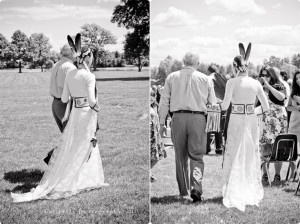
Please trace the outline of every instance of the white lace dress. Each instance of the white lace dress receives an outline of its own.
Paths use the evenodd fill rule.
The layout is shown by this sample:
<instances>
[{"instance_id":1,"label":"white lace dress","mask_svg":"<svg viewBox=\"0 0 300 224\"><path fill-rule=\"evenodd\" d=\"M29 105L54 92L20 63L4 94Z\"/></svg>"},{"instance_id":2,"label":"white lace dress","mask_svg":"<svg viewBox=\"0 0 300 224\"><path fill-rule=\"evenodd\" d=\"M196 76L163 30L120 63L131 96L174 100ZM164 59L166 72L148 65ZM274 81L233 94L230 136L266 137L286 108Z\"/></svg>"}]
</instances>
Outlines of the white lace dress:
<instances>
[{"instance_id":1,"label":"white lace dress","mask_svg":"<svg viewBox=\"0 0 300 224\"><path fill-rule=\"evenodd\" d=\"M20 202L31 201L39 199L56 199L65 198L79 193L80 191L93 189L109 185L104 182L104 177L101 159L98 144L94 148L91 142L96 130L97 112L93 110L89 107L75 108L73 102L73 106L68 123L61 137L58 149L54 150L47 169L44 174L42 179L36 188L33 188L30 192L22 194L11 193L14 202ZM93 106L96 102L94 90L95 90L95 76L83 69L76 69L69 73L66 79L62 99L63 103L69 100L69 96L76 97L87 97L89 105Z\"/></svg>"},{"instance_id":2,"label":"white lace dress","mask_svg":"<svg viewBox=\"0 0 300 224\"><path fill-rule=\"evenodd\" d=\"M222 110L226 110L231 102L233 107L228 127L228 135L226 145L226 149L224 157L223 176L223 186L222 190L223 200L223 204L227 207L235 207L242 211L245 211L245 205L258 205L263 197L263 187L261 181L260 159L259 146L259 132L258 119L255 113L248 114L242 113L235 113L235 106L245 105L253 106L257 96L261 103L263 111L265 111L269 109L267 98L264 93L261 85L258 81L246 76L239 76L235 78L227 81L224 100L221 104Z\"/></svg>"}]
</instances>

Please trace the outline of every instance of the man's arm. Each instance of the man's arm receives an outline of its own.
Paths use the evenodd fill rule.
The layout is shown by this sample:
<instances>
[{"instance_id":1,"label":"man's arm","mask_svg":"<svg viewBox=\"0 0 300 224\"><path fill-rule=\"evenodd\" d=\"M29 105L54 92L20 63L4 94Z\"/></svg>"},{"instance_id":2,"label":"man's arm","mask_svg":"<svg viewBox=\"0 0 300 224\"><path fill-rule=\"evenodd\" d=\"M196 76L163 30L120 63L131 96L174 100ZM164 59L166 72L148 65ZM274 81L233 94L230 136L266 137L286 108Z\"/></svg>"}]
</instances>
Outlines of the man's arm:
<instances>
[{"instance_id":1,"label":"man's arm","mask_svg":"<svg viewBox=\"0 0 300 224\"><path fill-rule=\"evenodd\" d=\"M161 125L164 125L166 117L167 117L170 107L171 89L170 75L169 75L166 80L165 83L161 96L158 113L159 113L159 120Z\"/></svg>"}]
</instances>

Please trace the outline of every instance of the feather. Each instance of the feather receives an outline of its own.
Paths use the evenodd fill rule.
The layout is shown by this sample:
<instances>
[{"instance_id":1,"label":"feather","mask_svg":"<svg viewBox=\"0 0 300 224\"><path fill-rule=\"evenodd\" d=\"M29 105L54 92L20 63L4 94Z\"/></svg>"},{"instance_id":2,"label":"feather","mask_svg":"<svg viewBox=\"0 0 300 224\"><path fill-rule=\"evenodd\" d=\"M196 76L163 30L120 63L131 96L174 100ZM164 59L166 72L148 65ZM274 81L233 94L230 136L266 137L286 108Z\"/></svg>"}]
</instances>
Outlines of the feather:
<instances>
[{"instance_id":1,"label":"feather","mask_svg":"<svg viewBox=\"0 0 300 224\"><path fill-rule=\"evenodd\" d=\"M74 49L75 53L76 51L77 53L75 45L72 38L68 35L67 38L68 42L70 47Z\"/></svg>"},{"instance_id":2,"label":"feather","mask_svg":"<svg viewBox=\"0 0 300 224\"><path fill-rule=\"evenodd\" d=\"M241 43L240 42L238 46L239 46L240 55L241 55L244 60L245 58L245 49L243 44Z\"/></svg>"},{"instance_id":3,"label":"feather","mask_svg":"<svg viewBox=\"0 0 300 224\"><path fill-rule=\"evenodd\" d=\"M249 43L246 51L245 57L245 61L247 62L249 58L251 51L251 43Z\"/></svg>"}]
</instances>

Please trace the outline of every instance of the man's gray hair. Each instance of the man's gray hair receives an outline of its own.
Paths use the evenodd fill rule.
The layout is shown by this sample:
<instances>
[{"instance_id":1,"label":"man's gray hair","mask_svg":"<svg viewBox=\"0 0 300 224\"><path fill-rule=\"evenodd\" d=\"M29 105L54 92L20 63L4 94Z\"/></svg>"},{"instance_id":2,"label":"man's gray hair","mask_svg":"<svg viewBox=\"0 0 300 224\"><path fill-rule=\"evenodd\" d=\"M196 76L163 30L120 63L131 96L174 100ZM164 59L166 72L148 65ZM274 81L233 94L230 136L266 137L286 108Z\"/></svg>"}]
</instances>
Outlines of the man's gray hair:
<instances>
[{"instance_id":1,"label":"man's gray hair","mask_svg":"<svg viewBox=\"0 0 300 224\"><path fill-rule=\"evenodd\" d=\"M187 66L192 66L194 67L198 65L199 63L199 55L194 53L188 52L187 52L184 57L183 60L184 65Z\"/></svg>"}]
</instances>

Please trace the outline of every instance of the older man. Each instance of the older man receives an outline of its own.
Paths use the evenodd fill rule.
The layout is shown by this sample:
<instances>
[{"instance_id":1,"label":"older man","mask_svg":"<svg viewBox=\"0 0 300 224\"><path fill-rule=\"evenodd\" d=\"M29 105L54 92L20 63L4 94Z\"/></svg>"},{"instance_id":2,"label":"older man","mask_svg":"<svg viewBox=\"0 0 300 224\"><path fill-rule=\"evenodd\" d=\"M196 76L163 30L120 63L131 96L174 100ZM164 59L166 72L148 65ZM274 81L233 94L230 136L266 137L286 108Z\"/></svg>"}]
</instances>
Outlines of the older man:
<instances>
[{"instance_id":1,"label":"older man","mask_svg":"<svg viewBox=\"0 0 300 224\"><path fill-rule=\"evenodd\" d=\"M62 133L67 123L67 121L63 122L62 120L66 111L67 103L63 103L61 100L65 79L67 74L71 71L77 68L74 64L75 59L76 60L74 52L71 47L67 44L62 47L61 51L61 55L64 57L54 65L51 72L50 83L50 94L53 98L52 107L52 112L57 125ZM43 160L47 163L48 163L53 152L53 150L51 150L48 154L48 156Z\"/></svg>"},{"instance_id":2,"label":"older man","mask_svg":"<svg viewBox=\"0 0 300 224\"><path fill-rule=\"evenodd\" d=\"M63 132L64 129L66 125L66 122L62 122L62 120L64 116L67 104L61 101L61 97L63 90L65 78L68 73L77 68L74 64L75 59L74 54L71 47L67 44L65 45L64 45L61 51L63 58L54 65L51 72L50 85L50 94L53 98L52 108L52 112L55 120L61 132Z\"/></svg>"},{"instance_id":3,"label":"older man","mask_svg":"<svg viewBox=\"0 0 300 224\"><path fill-rule=\"evenodd\" d=\"M194 202L201 201L202 189L202 180L204 168L204 164L203 157L206 153L206 149L207 135L205 131L206 123L205 115L207 112L207 104L212 103L216 103L215 92L209 79L205 74L195 71L199 63L199 59L198 55L191 53L186 53L183 60L185 66L182 70L171 73L166 80L161 98L159 110L160 120L160 132L162 132L165 120L169 110L173 113L171 129L172 129L171 138L173 142L175 151L176 172L176 176L179 188L180 196L187 196L190 189L190 195ZM188 177L188 157L190 160L190 177Z\"/></svg>"}]
</instances>

